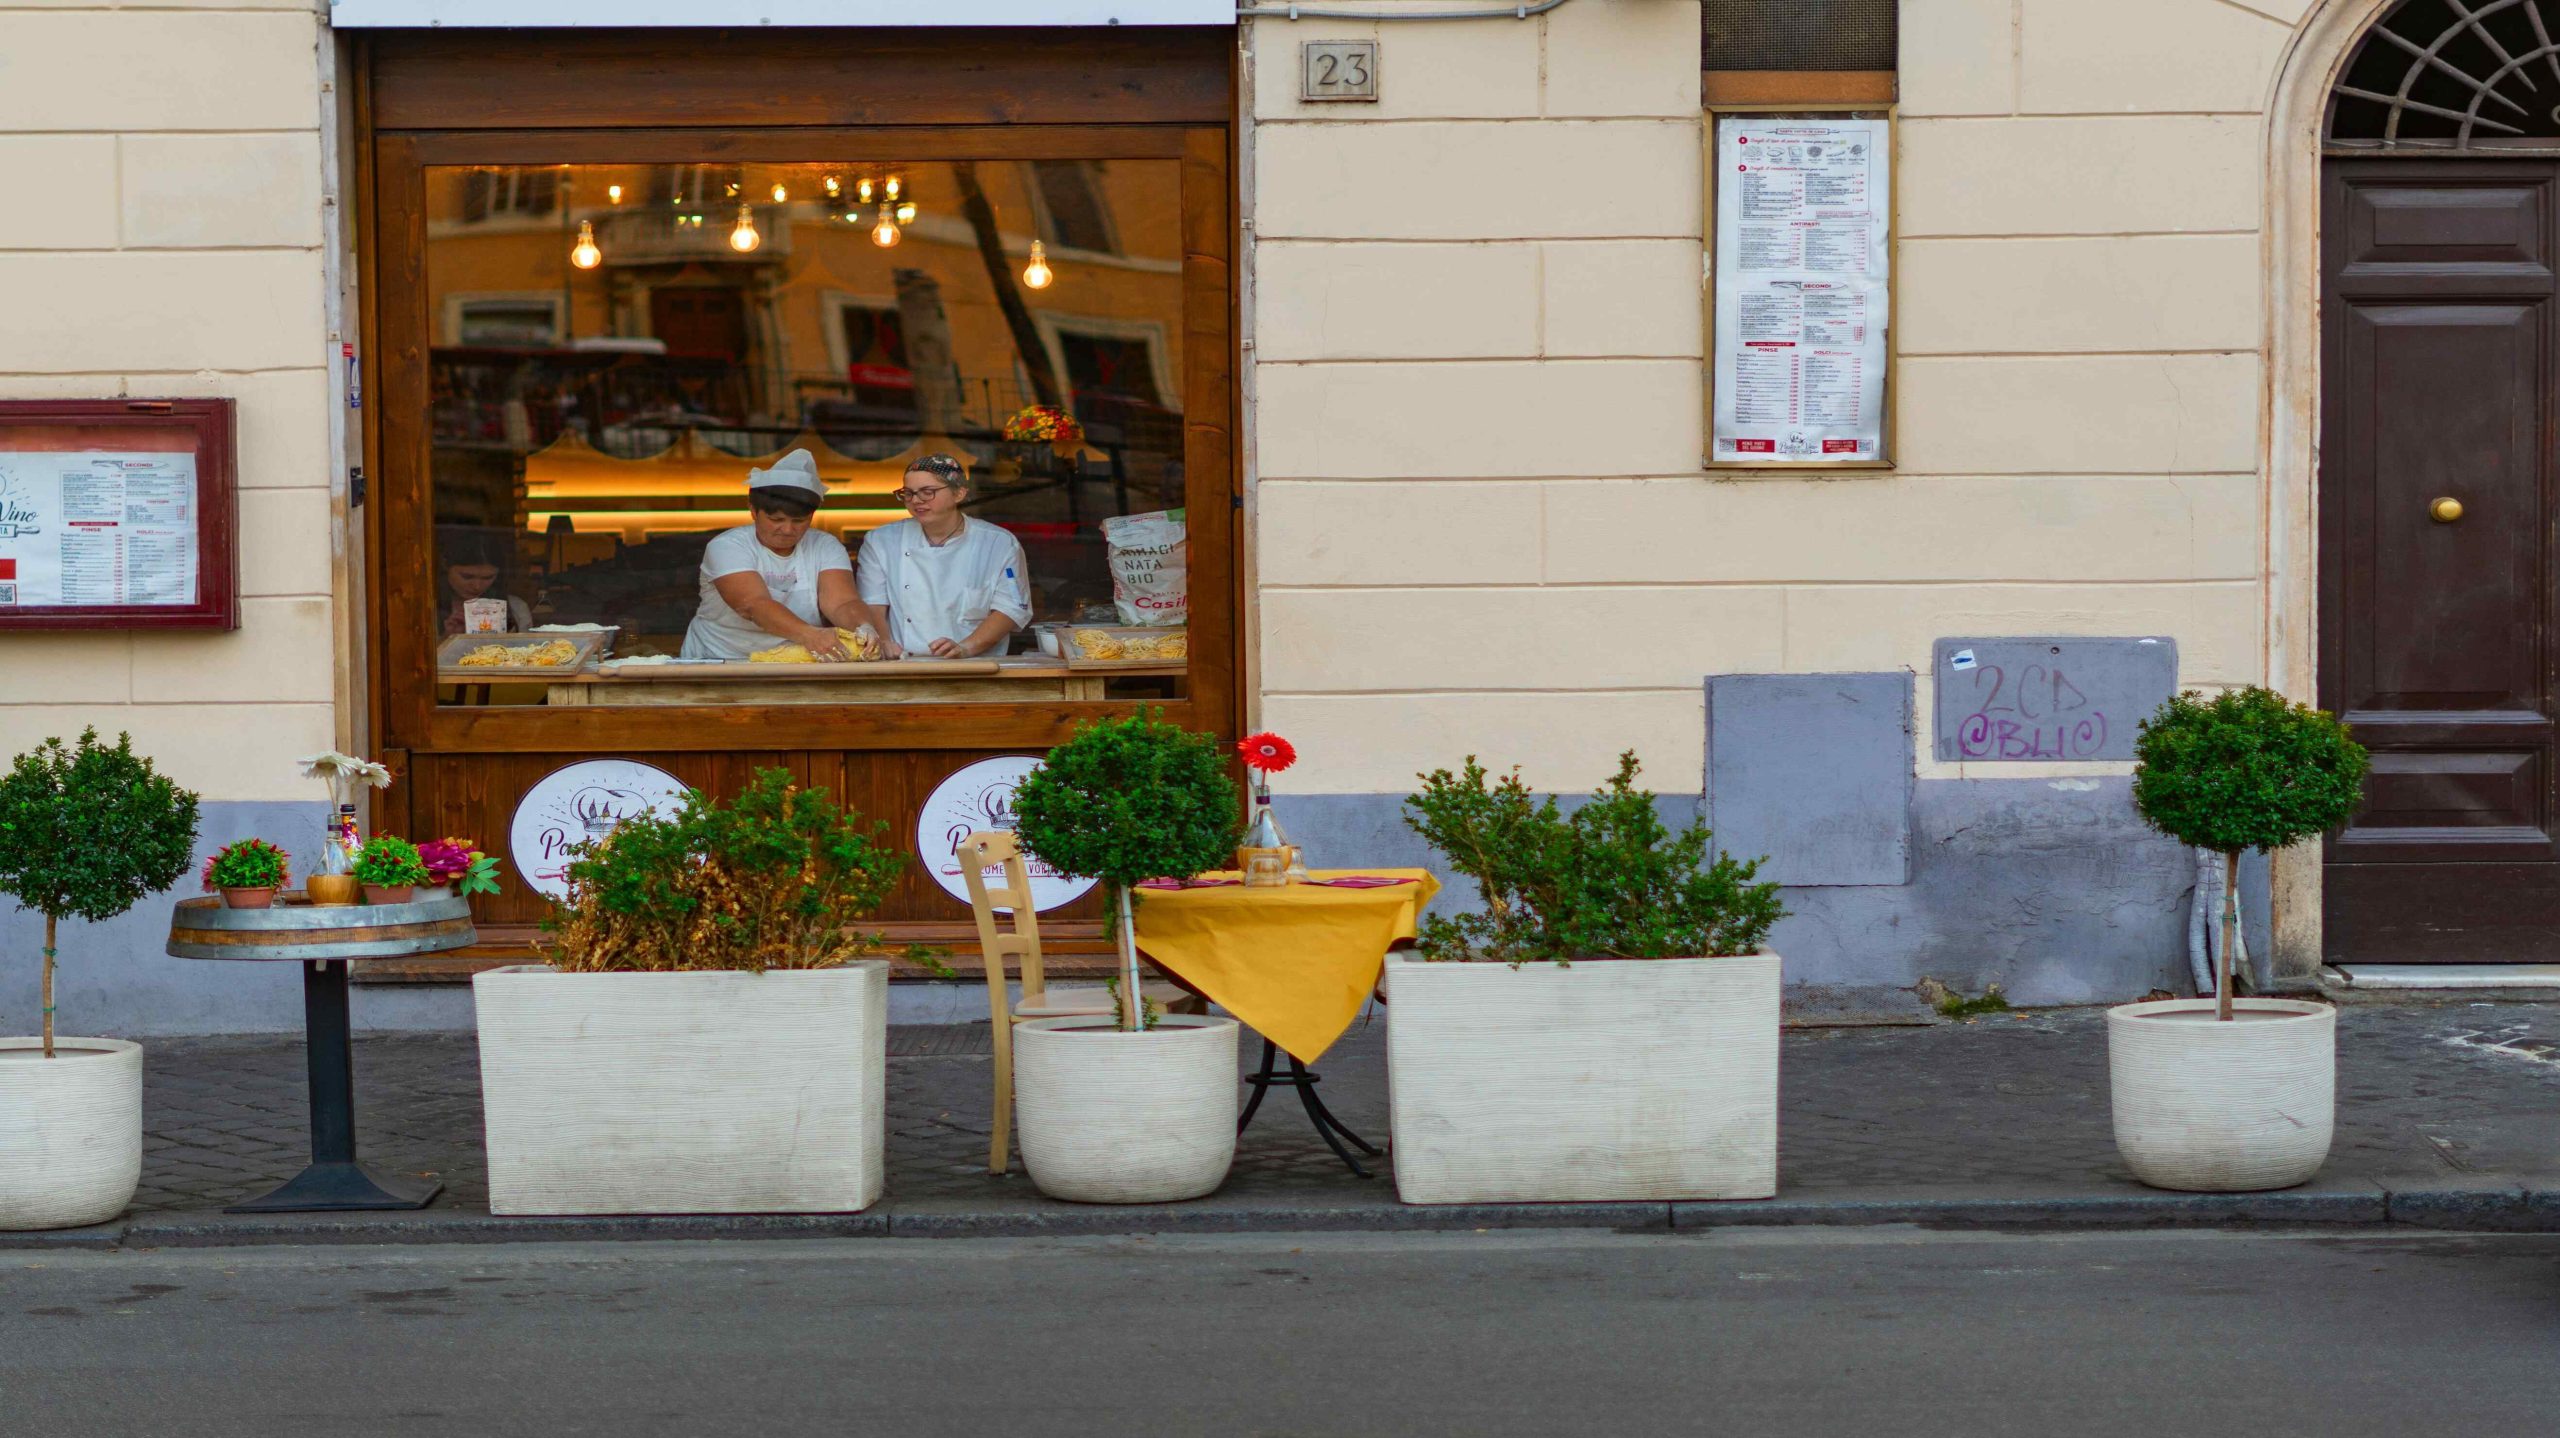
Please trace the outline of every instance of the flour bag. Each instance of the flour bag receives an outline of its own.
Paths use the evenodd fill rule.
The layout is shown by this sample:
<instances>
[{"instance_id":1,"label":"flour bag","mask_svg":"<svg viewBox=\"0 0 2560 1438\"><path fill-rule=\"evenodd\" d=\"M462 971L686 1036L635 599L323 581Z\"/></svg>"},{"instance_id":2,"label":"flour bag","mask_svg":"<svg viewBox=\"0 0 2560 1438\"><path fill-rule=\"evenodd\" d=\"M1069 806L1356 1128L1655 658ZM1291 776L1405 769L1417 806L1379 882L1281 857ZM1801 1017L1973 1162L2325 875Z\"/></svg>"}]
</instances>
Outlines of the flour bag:
<instances>
[{"instance_id":1,"label":"flour bag","mask_svg":"<svg viewBox=\"0 0 2560 1438\"><path fill-rule=\"evenodd\" d=\"M1106 542L1116 610L1122 624L1177 628L1187 624L1187 530L1182 509L1103 519L1101 526Z\"/></svg>"}]
</instances>

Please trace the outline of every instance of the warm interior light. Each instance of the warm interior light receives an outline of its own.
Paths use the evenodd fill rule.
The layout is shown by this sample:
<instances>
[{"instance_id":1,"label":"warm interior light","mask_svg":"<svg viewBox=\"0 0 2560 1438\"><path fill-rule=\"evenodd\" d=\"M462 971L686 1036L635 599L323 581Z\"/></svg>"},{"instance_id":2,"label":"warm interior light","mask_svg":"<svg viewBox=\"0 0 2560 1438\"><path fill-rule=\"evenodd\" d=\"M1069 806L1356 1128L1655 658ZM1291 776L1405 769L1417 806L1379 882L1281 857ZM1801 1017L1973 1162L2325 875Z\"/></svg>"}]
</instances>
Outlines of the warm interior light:
<instances>
[{"instance_id":1,"label":"warm interior light","mask_svg":"<svg viewBox=\"0 0 2560 1438\"><path fill-rule=\"evenodd\" d=\"M788 191L785 184L778 182L771 187L771 196L774 203L779 204L786 203L788 199Z\"/></svg>"},{"instance_id":2,"label":"warm interior light","mask_svg":"<svg viewBox=\"0 0 2560 1438\"><path fill-rule=\"evenodd\" d=\"M831 198L838 197L841 193L841 184L839 178L833 175L824 176L823 182L825 193Z\"/></svg>"},{"instance_id":3,"label":"warm interior light","mask_svg":"<svg viewBox=\"0 0 2560 1438\"><path fill-rule=\"evenodd\" d=\"M902 182L900 177L892 175L885 179L884 190L887 197L893 201L900 197Z\"/></svg>"},{"instance_id":4,"label":"warm interior light","mask_svg":"<svg viewBox=\"0 0 2560 1438\"><path fill-rule=\"evenodd\" d=\"M742 253L752 252L759 247L762 238L755 225L751 207L741 203L735 225L729 237L729 243L733 250Z\"/></svg>"},{"instance_id":5,"label":"warm interior light","mask_svg":"<svg viewBox=\"0 0 2560 1438\"><path fill-rule=\"evenodd\" d=\"M857 199L867 203L872 199L874 192L873 181L867 177L858 180L856 191Z\"/></svg>"},{"instance_id":6,"label":"warm interior light","mask_svg":"<svg viewBox=\"0 0 2560 1438\"><path fill-rule=\"evenodd\" d=\"M871 232L872 241L881 248L892 248L898 245L902 237L891 208L883 205L877 223Z\"/></svg>"},{"instance_id":7,"label":"warm interior light","mask_svg":"<svg viewBox=\"0 0 2560 1438\"><path fill-rule=\"evenodd\" d=\"M1054 273L1046 260L1044 247L1041 241L1033 240L1028 261L1022 273L1022 281L1025 286L1033 290L1045 289L1053 282Z\"/></svg>"},{"instance_id":8,"label":"warm interior light","mask_svg":"<svg viewBox=\"0 0 2560 1438\"><path fill-rule=\"evenodd\" d=\"M619 204L623 197L623 187L619 184L612 184L607 187L608 198L611 203Z\"/></svg>"},{"instance_id":9,"label":"warm interior light","mask_svg":"<svg viewBox=\"0 0 2560 1438\"><path fill-rule=\"evenodd\" d=\"M601 251L595 239L591 222L581 221L576 241L570 253L571 264L582 270L594 270L601 262Z\"/></svg>"},{"instance_id":10,"label":"warm interior light","mask_svg":"<svg viewBox=\"0 0 2560 1438\"><path fill-rule=\"evenodd\" d=\"M916 216L917 206L911 201L902 201L895 208L896 217L901 225L912 223Z\"/></svg>"}]
</instances>

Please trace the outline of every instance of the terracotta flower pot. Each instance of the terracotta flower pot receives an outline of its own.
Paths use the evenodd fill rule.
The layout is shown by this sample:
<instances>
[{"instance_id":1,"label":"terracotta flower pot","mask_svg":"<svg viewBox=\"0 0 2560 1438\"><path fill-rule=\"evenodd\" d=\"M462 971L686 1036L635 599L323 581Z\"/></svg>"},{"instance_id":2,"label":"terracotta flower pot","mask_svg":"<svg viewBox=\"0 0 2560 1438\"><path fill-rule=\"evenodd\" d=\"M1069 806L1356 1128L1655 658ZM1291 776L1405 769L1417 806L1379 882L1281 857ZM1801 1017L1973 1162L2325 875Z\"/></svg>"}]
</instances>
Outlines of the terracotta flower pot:
<instances>
[{"instance_id":1,"label":"terracotta flower pot","mask_svg":"<svg viewBox=\"0 0 2560 1438\"><path fill-rule=\"evenodd\" d=\"M364 902L369 905L389 905L406 904L413 900L415 885L385 885L363 884Z\"/></svg>"},{"instance_id":2,"label":"terracotta flower pot","mask_svg":"<svg viewBox=\"0 0 2560 1438\"><path fill-rule=\"evenodd\" d=\"M278 889L274 886L242 887L225 887L219 889L225 907L232 909L266 909L271 907Z\"/></svg>"},{"instance_id":3,"label":"terracotta flower pot","mask_svg":"<svg viewBox=\"0 0 2560 1438\"><path fill-rule=\"evenodd\" d=\"M314 874L306 880L306 890L309 901L313 906L350 906L358 904L362 897L359 882L350 874Z\"/></svg>"}]
</instances>

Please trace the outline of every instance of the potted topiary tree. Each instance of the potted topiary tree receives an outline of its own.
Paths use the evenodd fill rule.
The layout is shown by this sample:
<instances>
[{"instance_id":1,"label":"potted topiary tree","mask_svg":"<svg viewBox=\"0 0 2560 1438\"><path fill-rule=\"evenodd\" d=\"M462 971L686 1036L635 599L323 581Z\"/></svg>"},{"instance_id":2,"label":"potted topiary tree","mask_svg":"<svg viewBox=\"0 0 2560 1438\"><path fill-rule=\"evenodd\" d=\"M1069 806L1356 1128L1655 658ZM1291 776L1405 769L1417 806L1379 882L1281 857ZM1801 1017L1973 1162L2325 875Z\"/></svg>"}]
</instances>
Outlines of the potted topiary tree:
<instances>
[{"instance_id":1,"label":"potted topiary tree","mask_svg":"<svg viewBox=\"0 0 2560 1438\"><path fill-rule=\"evenodd\" d=\"M1231 862L1239 833L1239 797L1223 745L1143 710L1132 717L1094 722L1051 752L1013 795L1017 836L1034 854L1065 872L1098 878L1104 885L1120 956L1119 1023L1087 1018L1042 1018L1022 1022L1013 1037L1018 1127L1026 1169L1044 1194L1085 1202L1164 1202L1202 1196L1221 1184L1233 1158L1237 1112L1237 1024L1226 1017L1156 1015L1142 998L1134 933L1133 886L1153 878L1185 879Z\"/></svg>"},{"instance_id":2,"label":"potted topiary tree","mask_svg":"<svg viewBox=\"0 0 2560 1438\"><path fill-rule=\"evenodd\" d=\"M2232 962L2240 927L2238 857L2250 849L2270 852L2316 836L2346 821L2359 801L2368 755L2335 717L2257 686L2204 697L2192 691L2174 697L2140 727L2133 796L2145 821L2174 839L2224 855L2227 875L2215 998L2135 1003L2109 1010L2108 1029L2114 1131L2119 1151L2138 1178L2152 1186L2187 1191L2250 1191L2293 1186L2313 1178L2326 1158L2334 1121L2335 1011L2324 1003L2263 997L2234 998Z\"/></svg>"},{"instance_id":3,"label":"potted topiary tree","mask_svg":"<svg viewBox=\"0 0 2560 1438\"><path fill-rule=\"evenodd\" d=\"M1713 854L1710 831L1695 822L1674 834L1635 780L1640 765L1629 752L1608 784L1568 815L1553 798L1535 799L1516 771L1495 782L1471 756L1459 774L1435 770L1406 802L1408 822L1457 872L1477 882L1482 910L1426 920L1413 957L1389 955L1386 966L1392 1147L1398 1195L1409 1203L1763 1198L1775 1194L1781 962L1763 943L1784 910L1775 883L1754 882L1758 863Z\"/></svg>"},{"instance_id":4,"label":"potted topiary tree","mask_svg":"<svg viewBox=\"0 0 2560 1438\"><path fill-rule=\"evenodd\" d=\"M555 940L549 963L488 970L474 981L493 1213L854 1212L877 1200L883 1181L887 964L852 925L878 908L905 862L870 826L777 768L760 771L739 798L724 805L694 790L672 818L643 813L576 853L567 871L570 899L549 925Z\"/></svg>"},{"instance_id":5,"label":"potted topiary tree","mask_svg":"<svg viewBox=\"0 0 2560 1438\"><path fill-rule=\"evenodd\" d=\"M0 783L0 892L44 917L40 1038L0 1038L0 1230L58 1228L106 1222L125 1210L139 1181L142 1144L142 1050L127 1040L55 1037L57 926L66 917L101 922L123 913L147 895L167 889L188 871L197 832L198 801L133 752L127 735L108 747L85 729L75 749L54 738L18 757Z\"/></svg>"}]
</instances>

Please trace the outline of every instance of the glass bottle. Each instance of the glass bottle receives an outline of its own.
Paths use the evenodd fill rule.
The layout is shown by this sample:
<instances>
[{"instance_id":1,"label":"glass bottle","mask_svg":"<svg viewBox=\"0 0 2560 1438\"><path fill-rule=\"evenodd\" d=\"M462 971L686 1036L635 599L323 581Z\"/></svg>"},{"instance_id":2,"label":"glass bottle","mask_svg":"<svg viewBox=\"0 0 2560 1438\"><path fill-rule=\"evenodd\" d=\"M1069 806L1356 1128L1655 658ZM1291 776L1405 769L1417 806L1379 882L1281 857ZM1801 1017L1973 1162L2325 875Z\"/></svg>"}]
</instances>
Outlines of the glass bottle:
<instances>
[{"instance_id":1,"label":"glass bottle","mask_svg":"<svg viewBox=\"0 0 2560 1438\"><path fill-rule=\"evenodd\" d=\"M353 854L359 843L355 805L341 802L330 824L319 855L318 871L324 874L339 875L353 873Z\"/></svg>"}]
</instances>

